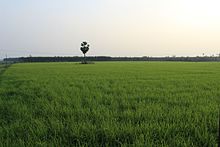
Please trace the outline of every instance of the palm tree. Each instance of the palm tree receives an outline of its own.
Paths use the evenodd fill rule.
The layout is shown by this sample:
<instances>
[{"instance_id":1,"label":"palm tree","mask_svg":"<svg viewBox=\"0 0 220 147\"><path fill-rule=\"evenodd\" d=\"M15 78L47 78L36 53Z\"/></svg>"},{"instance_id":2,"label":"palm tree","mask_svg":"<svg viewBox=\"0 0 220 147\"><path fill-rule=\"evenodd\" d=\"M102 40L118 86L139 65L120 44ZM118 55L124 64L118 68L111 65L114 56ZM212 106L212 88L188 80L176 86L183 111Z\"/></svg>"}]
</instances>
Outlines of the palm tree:
<instances>
[{"instance_id":1,"label":"palm tree","mask_svg":"<svg viewBox=\"0 0 220 147\"><path fill-rule=\"evenodd\" d=\"M86 54L89 50L90 45L86 42L82 42L81 45L80 50L83 52L84 56L84 63L86 63Z\"/></svg>"}]
</instances>

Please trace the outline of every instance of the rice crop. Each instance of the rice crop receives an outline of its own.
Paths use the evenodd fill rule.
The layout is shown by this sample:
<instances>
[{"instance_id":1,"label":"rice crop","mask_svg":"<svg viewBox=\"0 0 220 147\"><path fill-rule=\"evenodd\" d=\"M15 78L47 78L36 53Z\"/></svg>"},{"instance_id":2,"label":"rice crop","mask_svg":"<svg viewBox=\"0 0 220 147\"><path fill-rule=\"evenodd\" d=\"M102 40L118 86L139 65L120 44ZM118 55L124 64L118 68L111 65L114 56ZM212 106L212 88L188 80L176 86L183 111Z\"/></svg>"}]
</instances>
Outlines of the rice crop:
<instances>
[{"instance_id":1,"label":"rice crop","mask_svg":"<svg viewBox=\"0 0 220 147\"><path fill-rule=\"evenodd\" d=\"M220 63L214 62L207 63L169 62L98 62L94 64L83 65L76 63L21 63L12 65L4 72L0 76L0 146L111 146L213 146L217 146L218 140L218 127L219 111L220 89Z\"/></svg>"}]
</instances>

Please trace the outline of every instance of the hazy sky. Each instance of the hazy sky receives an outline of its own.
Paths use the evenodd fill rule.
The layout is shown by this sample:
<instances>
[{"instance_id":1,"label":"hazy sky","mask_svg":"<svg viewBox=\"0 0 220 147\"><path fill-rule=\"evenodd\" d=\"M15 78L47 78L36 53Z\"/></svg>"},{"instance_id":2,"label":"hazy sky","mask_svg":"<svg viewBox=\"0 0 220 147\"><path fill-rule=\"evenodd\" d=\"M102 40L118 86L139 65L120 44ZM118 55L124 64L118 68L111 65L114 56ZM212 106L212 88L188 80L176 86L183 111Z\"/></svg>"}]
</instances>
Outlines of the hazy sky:
<instances>
[{"instance_id":1,"label":"hazy sky","mask_svg":"<svg viewBox=\"0 0 220 147\"><path fill-rule=\"evenodd\" d=\"M38 56L42 55L46 56L65 55L71 56L82 55L79 49L81 41L87 40L91 45L91 48L87 55L135 56L169 56L173 55L182 56L187 56L202 55L203 52L209 55L220 53L220 0L0 0L0 57L4 57L6 53L10 56L29 56L27 55Z\"/></svg>"}]
</instances>

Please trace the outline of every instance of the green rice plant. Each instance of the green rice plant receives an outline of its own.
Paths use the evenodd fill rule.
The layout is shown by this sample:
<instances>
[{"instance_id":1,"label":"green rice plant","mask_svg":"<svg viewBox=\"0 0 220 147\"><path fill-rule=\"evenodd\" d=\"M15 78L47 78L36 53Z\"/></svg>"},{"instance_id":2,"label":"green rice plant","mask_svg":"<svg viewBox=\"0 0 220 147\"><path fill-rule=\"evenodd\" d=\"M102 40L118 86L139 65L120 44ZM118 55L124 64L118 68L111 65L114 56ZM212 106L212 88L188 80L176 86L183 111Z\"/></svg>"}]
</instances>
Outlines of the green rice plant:
<instances>
[{"instance_id":1,"label":"green rice plant","mask_svg":"<svg viewBox=\"0 0 220 147\"><path fill-rule=\"evenodd\" d=\"M220 63L215 62L205 63L169 62L98 62L94 64L85 65L73 63L29 63L15 64L9 67L5 72L0 75L0 146L217 146L218 140L218 127L220 91Z\"/></svg>"}]
</instances>

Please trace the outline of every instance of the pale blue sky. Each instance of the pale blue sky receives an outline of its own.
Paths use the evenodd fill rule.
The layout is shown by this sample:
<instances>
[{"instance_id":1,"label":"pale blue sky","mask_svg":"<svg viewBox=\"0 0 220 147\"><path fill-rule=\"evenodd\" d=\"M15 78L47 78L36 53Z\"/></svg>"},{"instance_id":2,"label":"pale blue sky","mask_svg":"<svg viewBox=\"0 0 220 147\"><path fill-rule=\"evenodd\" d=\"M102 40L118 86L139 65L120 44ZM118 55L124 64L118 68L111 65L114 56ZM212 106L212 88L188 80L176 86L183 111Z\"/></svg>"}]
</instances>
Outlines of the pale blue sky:
<instances>
[{"instance_id":1,"label":"pale blue sky","mask_svg":"<svg viewBox=\"0 0 220 147\"><path fill-rule=\"evenodd\" d=\"M10 56L27 56L30 54L33 56L59 56L63 55L72 56L81 55L79 48L81 41L87 40L92 46L87 55L133 56L169 56L173 55L182 56L191 56L200 55L204 53L208 55L216 54L220 52L220 45L219 41L220 37L220 4L219 0L127 0L0 0L0 57L2 58L6 53Z\"/></svg>"}]
</instances>

